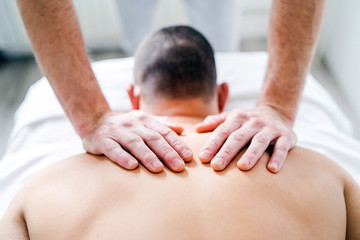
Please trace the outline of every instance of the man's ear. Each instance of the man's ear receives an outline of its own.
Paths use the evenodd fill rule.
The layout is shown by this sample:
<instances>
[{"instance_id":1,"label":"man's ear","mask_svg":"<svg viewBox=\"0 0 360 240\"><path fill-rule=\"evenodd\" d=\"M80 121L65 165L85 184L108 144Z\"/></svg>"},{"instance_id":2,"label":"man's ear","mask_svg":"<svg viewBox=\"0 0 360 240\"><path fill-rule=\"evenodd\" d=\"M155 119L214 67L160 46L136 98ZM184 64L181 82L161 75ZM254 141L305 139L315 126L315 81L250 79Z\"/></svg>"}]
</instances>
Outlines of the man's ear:
<instances>
[{"instance_id":1,"label":"man's ear","mask_svg":"<svg viewBox=\"0 0 360 240\"><path fill-rule=\"evenodd\" d=\"M138 85L130 84L128 88L127 87L127 92L132 105L133 110L139 110L140 106L140 89Z\"/></svg>"},{"instance_id":2,"label":"man's ear","mask_svg":"<svg viewBox=\"0 0 360 240\"><path fill-rule=\"evenodd\" d=\"M228 99L229 93L229 87L227 83L225 82L217 86L217 94L218 108L220 113L223 112L224 109Z\"/></svg>"}]
</instances>

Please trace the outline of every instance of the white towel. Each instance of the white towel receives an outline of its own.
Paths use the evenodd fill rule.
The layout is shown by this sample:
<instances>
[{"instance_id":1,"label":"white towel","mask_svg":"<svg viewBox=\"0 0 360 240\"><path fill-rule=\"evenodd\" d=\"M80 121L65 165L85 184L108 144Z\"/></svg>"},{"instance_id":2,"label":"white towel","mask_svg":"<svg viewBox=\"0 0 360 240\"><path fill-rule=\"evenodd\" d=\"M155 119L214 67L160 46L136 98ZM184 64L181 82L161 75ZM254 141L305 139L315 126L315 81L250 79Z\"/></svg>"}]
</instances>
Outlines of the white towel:
<instances>
[{"instance_id":1,"label":"white towel","mask_svg":"<svg viewBox=\"0 0 360 240\"><path fill-rule=\"evenodd\" d=\"M0 217L2 216L12 198L25 182L29 178L50 164L66 157L83 152L81 141L71 126L46 79L43 78L32 86L22 104L17 111L14 126L5 156L0 162ZM326 90L318 84L312 76L308 76L300 106L297 119L294 128L298 138L298 145L317 151L329 157L342 166L360 183L360 142L351 137L352 127L349 121ZM252 108L255 104L261 87L266 65L267 57L266 53L217 53L216 57L218 76L218 82L228 82L230 86L230 98L226 108L228 110L238 107L245 108ZM134 58L130 58L106 60L94 63L92 66L104 94L113 109L119 111L127 111L131 109L130 102L127 97L126 90L127 85L132 82Z\"/></svg>"}]
</instances>

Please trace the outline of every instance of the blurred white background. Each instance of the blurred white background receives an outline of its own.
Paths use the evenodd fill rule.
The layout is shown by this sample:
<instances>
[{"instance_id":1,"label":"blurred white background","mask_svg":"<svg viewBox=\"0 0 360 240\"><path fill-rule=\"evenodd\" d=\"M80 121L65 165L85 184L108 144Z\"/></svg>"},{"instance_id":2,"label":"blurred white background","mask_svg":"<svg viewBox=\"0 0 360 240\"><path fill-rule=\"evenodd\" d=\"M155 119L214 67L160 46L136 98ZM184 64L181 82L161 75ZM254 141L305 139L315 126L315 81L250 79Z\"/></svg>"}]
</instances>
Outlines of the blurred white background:
<instances>
[{"instance_id":1,"label":"blurred white background","mask_svg":"<svg viewBox=\"0 0 360 240\"><path fill-rule=\"evenodd\" d=\"M323 86L328 89L353 123L355 128L355 136L360 139L360 93L360 33L360 0L327 0L325 16L322 31L311 72ZM16 1L0 0L0 134L0 158L4 150L11 127L15 110L21 102L30 84L40 78L41 74L32 57L30 44L16 5ZM122 57L127 55L120 49L126 48L127 39L114 0L74 0L75 7L79 18L85 40L90 56L93 60L110 57ZM266 51L267 27L271 4L270 0L239 0L238 10L240 15L237 24L239 37L238 44L238 50L247 51ZM189 20L182 0L159 0L156 9L153 21L151 25L153 30L165 25L174 24L188 24Z\"/></svg>"}]
</instances>

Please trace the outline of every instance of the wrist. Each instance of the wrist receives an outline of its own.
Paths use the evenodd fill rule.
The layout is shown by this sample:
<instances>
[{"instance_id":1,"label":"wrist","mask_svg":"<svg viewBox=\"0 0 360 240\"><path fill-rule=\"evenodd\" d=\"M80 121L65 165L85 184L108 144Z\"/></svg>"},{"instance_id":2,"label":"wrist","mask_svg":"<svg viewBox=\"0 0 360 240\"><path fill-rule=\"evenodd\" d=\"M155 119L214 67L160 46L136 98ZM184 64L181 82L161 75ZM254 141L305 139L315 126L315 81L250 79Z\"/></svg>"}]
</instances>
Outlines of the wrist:
<instances>
[{"instance_id":1,"label":"wrist","mask_svg":"<svg viewBox=\"0 0 360 240\"><path fill-rule=\"evenodd\" d=\"M259 98L258 102L257 100L256 108L262 111L263 108L268 109L270 108L271 109L277 113L281 118L287 122L292 126L294 125L295 120L298 107L297 105L289 106L285 106L276 102L277 101L271 101Z\"/></svg>"},{"instance_id":2,"label":"wrist","mask_svg":"<svg viewBox=\"0 0 360 240\"><path fill-rule=\"evenodd\" d=\"M107 103L105 105L91 108L92 109L81 109L83 110L78 109L73 112L69 117L76 131L80 137L81 138L83 138L93 132L103 122L106 116L113 113Z\"/></svg>"},{"instance_id":3,"label":"wrist","mask_svg":"<svg viewBox=\"0 0 360 240\"><path fill-rule=\"evenodd\" d=\"M287 119L293 124L295 120L302 91L306 78L306 74L300 74L296 71L291 71L288 68L287 71L281 71L281 69L275 69L274 67L268 66L263 85L257 102L257 106L266 106L270 107L278 112Z\"/></svg>"}]
</instances>

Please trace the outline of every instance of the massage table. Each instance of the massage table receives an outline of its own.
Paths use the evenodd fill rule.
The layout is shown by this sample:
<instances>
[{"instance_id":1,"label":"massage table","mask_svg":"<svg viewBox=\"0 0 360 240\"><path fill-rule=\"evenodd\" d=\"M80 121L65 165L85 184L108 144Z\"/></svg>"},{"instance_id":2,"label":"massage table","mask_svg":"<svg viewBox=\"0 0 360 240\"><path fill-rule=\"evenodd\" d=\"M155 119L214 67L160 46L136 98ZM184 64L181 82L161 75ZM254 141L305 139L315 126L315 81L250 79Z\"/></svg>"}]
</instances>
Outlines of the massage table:
<instances>
[{"instance_id":1,"label":"massage table","mask_svg":"<svg viewBox=\"0 0 360 240\"><path fill-rule=\"evenodd\" d=\"M22 104L16 112L14 126L4 156L0 161L0 218L2 217L11 200L27 180L50 164L70 156L84 152L80 138L76 134L67 118L47 80L43 78L31 86ZM297 145L314 150L327 156L344 168L360 183L360 142L351 137L352 133L352 125L328 92L309 74L305 85L294 129L298 138ZM255 52L251 53L216 53L216 60L218 75L218 82L228 82L230 87L230 98L225 110L230 110L236 108L254 108L259 94L266 68L267 54L262 52ZM126 58L105 60L93 63L92 66L101 88L112 109L121 112L131 111L131 104L127 97L126 88L133 80L133 72L134 58ZM126 170L119 169L119 173ZM66 178L66 171L63 176Z\"/></svg>"}]
</instances>

